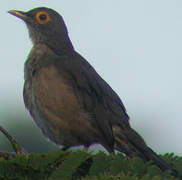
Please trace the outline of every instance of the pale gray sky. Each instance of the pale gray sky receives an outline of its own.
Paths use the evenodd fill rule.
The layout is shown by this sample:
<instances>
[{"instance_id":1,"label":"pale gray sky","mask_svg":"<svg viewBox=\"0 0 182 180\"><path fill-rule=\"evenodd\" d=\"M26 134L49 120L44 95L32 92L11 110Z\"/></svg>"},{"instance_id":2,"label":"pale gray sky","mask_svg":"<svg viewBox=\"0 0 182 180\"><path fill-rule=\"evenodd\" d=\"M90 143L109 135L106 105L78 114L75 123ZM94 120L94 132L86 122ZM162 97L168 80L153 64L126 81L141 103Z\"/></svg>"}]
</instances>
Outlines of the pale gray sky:
<instances>
[{"instance_id":1,"label":"pale gray sky","mask_svg":"<svg viewBox=\"0 0 182 180\"><path fill-rule=\"evenodd\" d=\"M70 37L76 50L84 56L88 60L119 95L124 103L131 118L131 126L140 133L148 144L157 152L174 152L182 155L182 147L181 143L182 135L182 85L181 81L182 73L182 1L178 0L155 0L151 1L141 0L127 0L129 1L117 0L113 1L109 0L79 0L75 1L67 0L56 0L52 1L48 0L41 1L7 0L1 2L0 10L1 14L0 43L1 58L0 63L0 115L8 111L4 108L9 105L13 108L19 106L20 110L25 111L22 97L23 77L23 68L24 62L32 46L28 36L28 32L23 22L7 13L9 9L26 10L40 6L44 6L55 9L63 16L68 28Z\"/></svg>"}]
</instances>

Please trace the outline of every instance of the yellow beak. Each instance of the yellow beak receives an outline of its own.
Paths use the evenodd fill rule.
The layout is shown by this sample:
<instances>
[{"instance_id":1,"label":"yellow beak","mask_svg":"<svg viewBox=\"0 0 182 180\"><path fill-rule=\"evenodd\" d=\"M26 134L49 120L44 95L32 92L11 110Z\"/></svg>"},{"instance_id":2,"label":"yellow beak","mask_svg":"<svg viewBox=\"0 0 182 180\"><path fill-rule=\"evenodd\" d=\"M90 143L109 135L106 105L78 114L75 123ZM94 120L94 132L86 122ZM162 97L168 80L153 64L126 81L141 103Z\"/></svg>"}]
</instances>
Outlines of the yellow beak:
<instances>
[{"instance_id":1,"label":"yellow beak","mask_svg":"<svg viewBox=\"0 0 182 180\"><path fill-rule=\"evenodd\" d=\"M14 10L10 10L7 12L23 20L26 20L27 18L26 13L21 11Z\"/></svg>"}]
</instances>

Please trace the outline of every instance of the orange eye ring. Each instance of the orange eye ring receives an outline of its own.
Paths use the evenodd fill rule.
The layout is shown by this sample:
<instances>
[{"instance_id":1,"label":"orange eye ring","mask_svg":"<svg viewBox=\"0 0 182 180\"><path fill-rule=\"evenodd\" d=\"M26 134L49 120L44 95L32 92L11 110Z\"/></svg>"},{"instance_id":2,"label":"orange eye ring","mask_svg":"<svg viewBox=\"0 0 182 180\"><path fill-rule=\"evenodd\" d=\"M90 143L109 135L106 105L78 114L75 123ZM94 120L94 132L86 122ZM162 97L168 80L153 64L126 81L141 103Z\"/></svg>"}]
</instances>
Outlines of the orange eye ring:
<instances>
[{"instance_id":1,"label":"orange eye ring","mask_svg":"<svg viewBox=\"0 0 182 180\"><path fill-rule=\"evenodd\" d=\"M36 16L36 20L37 20L39 24L44 24L50 21L51 19L47 12L43 11L41 11L37 13Z\"/></svg>"}]
</instances>

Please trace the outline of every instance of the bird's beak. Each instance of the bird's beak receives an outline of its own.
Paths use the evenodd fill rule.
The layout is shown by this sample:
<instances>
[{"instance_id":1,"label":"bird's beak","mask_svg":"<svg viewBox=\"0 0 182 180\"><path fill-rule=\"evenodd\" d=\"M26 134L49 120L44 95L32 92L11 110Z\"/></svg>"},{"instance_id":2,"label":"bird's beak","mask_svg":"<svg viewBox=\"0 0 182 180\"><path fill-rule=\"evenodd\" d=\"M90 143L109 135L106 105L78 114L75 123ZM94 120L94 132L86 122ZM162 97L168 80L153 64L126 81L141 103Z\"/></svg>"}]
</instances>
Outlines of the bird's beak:
<instances>
[{"instance_id":1,"label":"bird's beak","mask_svg":"<svg viewBox=\"0 0 182 180\"><path fill-rule=\"evenodd\" d=\"M7 12L25 21L28 19L28 18L25 12L14 10L10 10Z\"/></svg>"}]
</instances>

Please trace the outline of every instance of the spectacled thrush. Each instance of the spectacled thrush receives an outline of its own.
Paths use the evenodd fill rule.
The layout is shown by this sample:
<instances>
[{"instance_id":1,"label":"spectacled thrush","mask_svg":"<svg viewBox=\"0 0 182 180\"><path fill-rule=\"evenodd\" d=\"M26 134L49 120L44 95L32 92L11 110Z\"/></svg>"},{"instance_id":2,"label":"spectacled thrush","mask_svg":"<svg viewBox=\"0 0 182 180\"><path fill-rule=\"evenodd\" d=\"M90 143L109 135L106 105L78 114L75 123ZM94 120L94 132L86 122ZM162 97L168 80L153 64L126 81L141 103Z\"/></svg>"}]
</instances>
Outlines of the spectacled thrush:
<instances>
[{"instance_id":1,"label":"spectacled thrush","mask_svg":"<svg viewBox=\"0 0 182 180\"><path fill-rule=\"evenodd\" d=\"M28 28L30 37L33 43L33 47L29 55L24 68L25 77L24 89L23 93L25 105L36 123L41 129L44 135L57 144L61 144L66 148L77 145L83 145L87 147L94 143L100 143L106 148L109 153L114 152L115 149L131 157L139 156L146 161L152 160L164 171L172 168L153 151L149 148L139 134L132 129L129 123L129 117L121 100L111 87L103 80L95 70L74 48L68 34L67 28L62 17L54 10L42 7L25 12L10 9L9 13L23 20L26 24Z\"/></svg>"}]
</instances>

